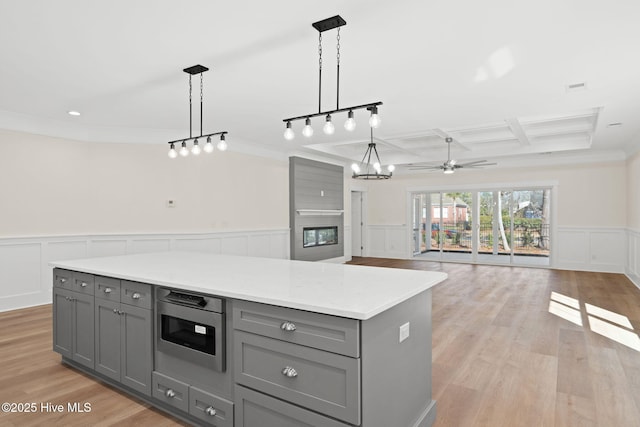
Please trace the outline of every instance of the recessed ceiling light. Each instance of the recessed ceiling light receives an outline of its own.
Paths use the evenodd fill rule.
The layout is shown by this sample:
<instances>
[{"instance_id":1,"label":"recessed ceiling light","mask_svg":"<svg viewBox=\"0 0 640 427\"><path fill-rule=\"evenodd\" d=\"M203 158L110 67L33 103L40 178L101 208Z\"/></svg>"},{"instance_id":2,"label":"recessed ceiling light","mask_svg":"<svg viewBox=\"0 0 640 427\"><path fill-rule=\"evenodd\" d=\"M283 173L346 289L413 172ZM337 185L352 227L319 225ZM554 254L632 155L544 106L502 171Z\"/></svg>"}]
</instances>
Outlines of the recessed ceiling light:
<instances>
[{"instance_id":1,"label":"recessed ceiling light","mask_svg":"<svg viewBox=\"0 0 640 427\"><path fill-rule=\"evenodd\" d=\"M616 122L614 123L610 123L606 126L610 128L613 127L621 127L622 125L622 123L620 122Z\"/></svg>"},{"instance_id":2,"label":"recessed ceiling light","mask_svg":"<svg viewBox=\"0 0 640 427\"><path fill-rule=\"evenodd\" d=\"M73 110L69 111L68 110L68 114L72 116L80 116L80 112Z\"/></svg>"}]
</instances>

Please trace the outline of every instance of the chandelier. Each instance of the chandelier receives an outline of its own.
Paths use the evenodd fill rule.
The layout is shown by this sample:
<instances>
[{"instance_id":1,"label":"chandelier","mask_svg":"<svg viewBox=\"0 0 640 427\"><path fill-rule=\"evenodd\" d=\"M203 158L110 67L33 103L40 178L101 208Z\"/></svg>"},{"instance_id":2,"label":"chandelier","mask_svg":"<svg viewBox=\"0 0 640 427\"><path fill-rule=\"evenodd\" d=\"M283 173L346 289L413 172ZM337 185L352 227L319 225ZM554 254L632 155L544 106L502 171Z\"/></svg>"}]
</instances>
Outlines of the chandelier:
<instances>
[{"instance_id":1,"label":"chandelier","mask_svg":"<svg viewBox=\"0 0 640 427\"><path fill-rule=\"evenodd\" d=\"M355 106L340 108L339 102L340 76L340 27L346 25L346 21L338 15L311 24L319 33L319 42L318 46L319 62L318 112L289 118L283 120L286 124L284 135L285 140L291 140L295 138L295 134L292 128L292 122L305 119L305 125L302 130L302 135L308 138L312 136L314 131L311 125L311 118L321 116L325 116L325 123L323 127L323 132L329 136L335 132L332 116L337 113L348 112L344 126L347 131L354 131L356 124L354 117L354 111L364 109L370 111L369 124L371 128L378 128L381 122L378 112L378 107L383 103L379 101ZM321 106L323 53L322 48L322 33L337 28L337 76L336 107L334 110L322 111Z\"/></svg>"},{"instance_id":2,"label":"chandelier","mask_svg":"<svg viewBox=\"0 0 640 427\"><path fill-rule=\"evenodd\" d=\"M190 130L188 138L181 139L167 142L170 146L168 155L171 159L175 158L179 155L186 158L190 153L196 156L203 151L206 153L214 152L214 148L211 137L219 135L219 140L216 145L219 151L225 151L227 148L226 137L227 131L216 132L207 134L203 134L202 128L203 116L203 73L210 69L201 65L195 65L182 70L189 75L189 117L190 123L189 130ZM200 74L200 135L194 137L192 134L192 75ZM202 148L199 144L198 138L204 139L206 136L206 142ZM194 140L190 150L187 146L187 142ZM176 150L176 144L180 144L180 149Z\"/></svg>"},{"instance_id":3,"label":"chandelier","mask_svg":"<svg viewBox=\"0 0 640 427\"><path fill-rule=\"evenodd\" d=\"M377 150L376 145L373 141L373 128L371 128L371 138L366 151L360 163L352 163L351 168L353 173L352 176L355 179L378 180L391 178L392 174L396 167L392 164L387 167L387 173L383 173L379 156ZM372 155L376 155L374 159L371 159Z\"/></svg>"}]
</instances>

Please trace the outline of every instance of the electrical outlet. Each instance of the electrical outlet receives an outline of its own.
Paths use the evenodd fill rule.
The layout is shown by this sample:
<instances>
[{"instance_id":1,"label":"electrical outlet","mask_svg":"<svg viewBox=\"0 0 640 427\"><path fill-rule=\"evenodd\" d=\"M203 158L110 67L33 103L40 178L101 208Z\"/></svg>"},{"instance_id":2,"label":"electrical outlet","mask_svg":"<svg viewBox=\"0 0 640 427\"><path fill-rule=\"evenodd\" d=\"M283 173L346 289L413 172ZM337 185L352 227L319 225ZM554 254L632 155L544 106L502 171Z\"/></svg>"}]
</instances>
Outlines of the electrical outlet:
<instances>
[{"instance_id":1,"label":"electrical outlet","mask_svg":"<svg viewBox=\"0 0 640 427\"><path fill-rule=\"evenodd\" d=\"M407 339L410 335L410 322L407 322L399 327L399 341L400 343Z\"/></svg>"},{"instance_id":2,"label":"electrical outlet","mask_svg":"<svg viewBox=\"0 0 640 427\"><path fill-rule=\"evenodd\" d=\"M176 206L176 201L172 199L168 199L166 203L166 205L168 208L172 208Z\"/></svg>"}]
</instances>

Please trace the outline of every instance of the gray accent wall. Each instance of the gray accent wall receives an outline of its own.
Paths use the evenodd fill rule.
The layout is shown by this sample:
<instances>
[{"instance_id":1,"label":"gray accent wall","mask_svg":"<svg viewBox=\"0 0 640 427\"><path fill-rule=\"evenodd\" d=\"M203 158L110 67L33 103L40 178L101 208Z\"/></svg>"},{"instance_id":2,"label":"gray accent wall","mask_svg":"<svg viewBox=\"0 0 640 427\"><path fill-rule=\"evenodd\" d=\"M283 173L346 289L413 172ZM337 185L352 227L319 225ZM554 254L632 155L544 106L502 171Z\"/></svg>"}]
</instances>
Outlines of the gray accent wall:
<instances>
[{"instance_id":1,"label":"gray accent wall","mask_svg":"<svg viewBox=\"0 0 640 427\"><path fill-rule=\"evenodd\" d=\"M344 210L344 200L343 167L298 157L289 157L289 195L290 199L289 208L291 237L290 258L296 260L316 261L344 256L344 214L330 215L322 212L312 215L299 215L298 210L310 209L322 211ZM331 245L303 248L303 228L308 227L325 227L338 226L338 243Z\"/></svg>"}]
</instances>

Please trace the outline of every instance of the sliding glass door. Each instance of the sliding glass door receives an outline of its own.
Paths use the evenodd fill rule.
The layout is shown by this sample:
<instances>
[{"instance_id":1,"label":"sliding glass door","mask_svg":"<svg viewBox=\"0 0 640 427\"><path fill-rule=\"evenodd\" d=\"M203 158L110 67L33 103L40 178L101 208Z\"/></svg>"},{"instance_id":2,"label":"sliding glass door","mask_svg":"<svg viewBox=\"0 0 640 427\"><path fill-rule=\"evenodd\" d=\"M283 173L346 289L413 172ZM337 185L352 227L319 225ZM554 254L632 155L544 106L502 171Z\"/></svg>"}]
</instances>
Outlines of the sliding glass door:
<instances>
[{"instance_id":1,"label":"sliding glass door","mask_svg":"<svg viewBox=\"0 0 640 427\"><path fill-rule=\"evenodd\" d=\"M437 191L415 193L411 194L413 226L412 253L420 259L464 261L495 264L549 265L550 248L551 188L514 189L502 189L471 191Z\"/></svg>"}]
</instances>

